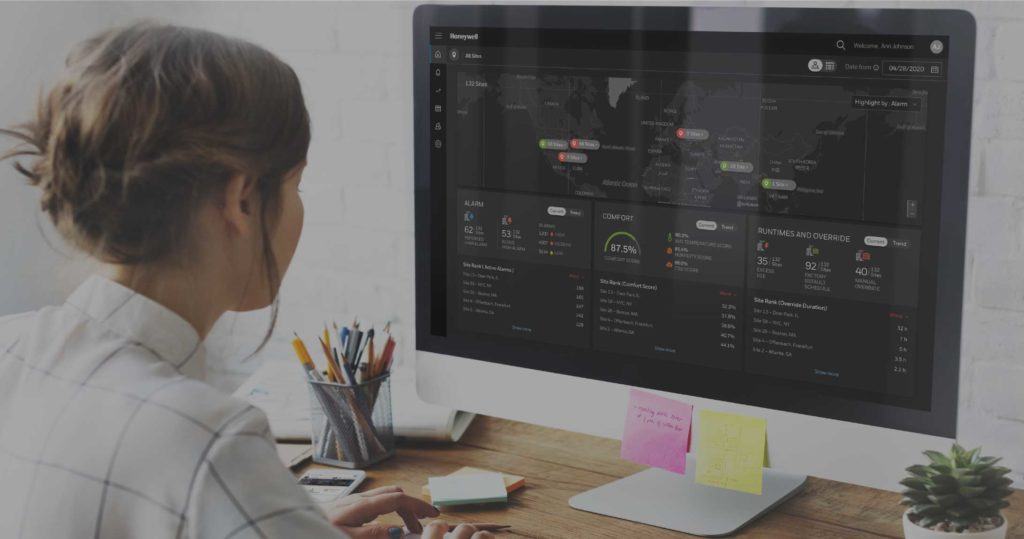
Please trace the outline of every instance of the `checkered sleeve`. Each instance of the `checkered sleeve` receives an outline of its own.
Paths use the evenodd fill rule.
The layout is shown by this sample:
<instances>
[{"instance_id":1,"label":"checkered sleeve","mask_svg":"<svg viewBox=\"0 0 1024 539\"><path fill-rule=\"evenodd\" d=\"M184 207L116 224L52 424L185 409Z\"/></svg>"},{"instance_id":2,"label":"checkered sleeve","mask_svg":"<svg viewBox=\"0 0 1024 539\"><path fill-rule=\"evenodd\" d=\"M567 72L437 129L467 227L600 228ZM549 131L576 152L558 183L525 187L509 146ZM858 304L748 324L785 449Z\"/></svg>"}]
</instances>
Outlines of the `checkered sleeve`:
<instances>
[{"instance_id":1,"label":"checkered sleeve","mask_svg":"<svg viewBox=\"0 0 1024 539\"><path fill-rule=\"evenodd\" d=\"M213 435L204 458L198 466L187 509L188 537L200 539L231 539L292 537L315 538L344 538L344 534L332 525L321 510L279 460L265 415L257 409L250 409Z\"/></svg>"}]
</instances>

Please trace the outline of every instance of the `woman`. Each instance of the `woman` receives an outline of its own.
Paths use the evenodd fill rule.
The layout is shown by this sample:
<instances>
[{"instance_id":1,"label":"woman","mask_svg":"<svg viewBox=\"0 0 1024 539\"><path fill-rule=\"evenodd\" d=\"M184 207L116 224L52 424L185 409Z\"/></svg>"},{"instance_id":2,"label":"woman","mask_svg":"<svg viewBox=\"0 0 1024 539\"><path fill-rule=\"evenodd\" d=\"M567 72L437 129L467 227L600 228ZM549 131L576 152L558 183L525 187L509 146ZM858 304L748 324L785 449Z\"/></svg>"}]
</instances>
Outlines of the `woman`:
<instances>
[{"instance_id":1,"label":"woman","mask_svg":"<svg viewBox=\"0 0 1024 539\"><path fill-rule=\"evenodd\" d=\"M437 509L390 486L351 497L327 517L279 462L264 413L205 384L202 341L222 313L272 306L302 230L303 209L298 190L310 140L310 125L299 82L292 69L266 50L247 42L189 28L141 23L103 33L79 45L69 56L64 76L40 103L34 120L7 133L25 143L2 157L29 157L14 167L42 191L41 206L67 241L100 261L105 271L82 284L63 305L0 319L0 524L11 537L356 537L396 537L402 529L365 525L380 515L397 511L411 531L442 538L448 525L435 521L423 529L418 519L437 516ZM453 534L458 537L491 537L464 525Z\"/></svg>"}]
</instances>

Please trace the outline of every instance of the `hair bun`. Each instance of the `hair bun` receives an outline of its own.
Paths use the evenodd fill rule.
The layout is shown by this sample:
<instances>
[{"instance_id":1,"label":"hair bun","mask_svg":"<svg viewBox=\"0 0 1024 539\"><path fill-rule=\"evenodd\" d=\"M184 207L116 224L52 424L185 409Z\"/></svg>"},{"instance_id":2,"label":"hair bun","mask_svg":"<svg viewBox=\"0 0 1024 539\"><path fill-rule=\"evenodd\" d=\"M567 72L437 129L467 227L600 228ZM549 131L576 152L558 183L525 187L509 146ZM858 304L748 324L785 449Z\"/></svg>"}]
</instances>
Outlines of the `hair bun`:
<instances>
[{"instance_id":1,"label":"hair bun","mask_svg":"<svg viewBox=\"0 0 1024 539\"><path fill-rule=\"evenodd\" d=\"M305 160L310 140L310 124L299 82L293 70L269 52L249 42L198 29L142 22L100 33L80 44L68 55L64 76L38 103L33 120L0 132L18 139L21 144L0 156L0 160L27 156L27 166L16 160L13 167L41 190L41 206L67 241L104 262L123 264L154 262L181 252L197 204L222 186L235 173L257 178L274 178L278 181L261 182L262 199L274 206L283 174Z\"/></svg>"}]
</instances>

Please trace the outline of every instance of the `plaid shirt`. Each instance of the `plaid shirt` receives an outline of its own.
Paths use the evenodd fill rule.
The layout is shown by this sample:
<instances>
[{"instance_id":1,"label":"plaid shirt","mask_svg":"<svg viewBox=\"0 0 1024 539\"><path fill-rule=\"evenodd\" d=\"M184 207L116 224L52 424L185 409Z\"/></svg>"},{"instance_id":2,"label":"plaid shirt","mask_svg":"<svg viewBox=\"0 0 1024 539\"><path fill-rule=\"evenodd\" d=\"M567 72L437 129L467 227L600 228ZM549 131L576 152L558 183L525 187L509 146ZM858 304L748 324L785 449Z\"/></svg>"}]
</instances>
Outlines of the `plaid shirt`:
<instances>
[{"instance_id":1,"label":"plaid shirt","mask_svg":"<svg viewBox=\"0 0 1024 539\"><path fill-rule=\"evenodd\" d=\"M142 295L102 277L91 277L60 306L0 319L0 537L53 539L66 537L159 538L342 537L279 460L264 413L201 382L205 370L202 345L195 330L181 317Z\"/></svg>"}]
</instances>

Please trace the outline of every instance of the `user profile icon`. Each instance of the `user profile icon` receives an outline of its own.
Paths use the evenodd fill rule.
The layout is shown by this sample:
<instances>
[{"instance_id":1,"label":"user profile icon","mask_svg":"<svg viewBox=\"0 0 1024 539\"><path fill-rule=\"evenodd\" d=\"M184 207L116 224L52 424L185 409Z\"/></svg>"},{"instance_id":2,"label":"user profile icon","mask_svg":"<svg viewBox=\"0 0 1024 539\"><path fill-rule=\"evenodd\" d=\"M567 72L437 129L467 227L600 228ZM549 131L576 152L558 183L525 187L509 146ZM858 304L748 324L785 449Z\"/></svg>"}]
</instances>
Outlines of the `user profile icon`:
<instances>
[{"instance_id":1,"label":"user profile icon","mask_svg":"<svg viewBox=\"0 0 1024 539\"><path fill-rule=\"evenodd\" d=\"M930 51L934 54L940 54L944 49L944 45L941 40L936 39L931 42L929 47Z\"/></svg>"},{"instance_id":2,"label":"user profile icon","mask_svg":"<svg viewBox=\"0 0 1024 539\"><path fill-rule=\"evenodd\" d=\"M822 71L823 67L823 62L819 59L815 58L808 61L808 67L809 71L816 73Z\"/></svg>"}]
</instances>

